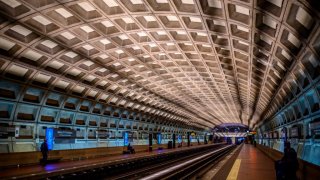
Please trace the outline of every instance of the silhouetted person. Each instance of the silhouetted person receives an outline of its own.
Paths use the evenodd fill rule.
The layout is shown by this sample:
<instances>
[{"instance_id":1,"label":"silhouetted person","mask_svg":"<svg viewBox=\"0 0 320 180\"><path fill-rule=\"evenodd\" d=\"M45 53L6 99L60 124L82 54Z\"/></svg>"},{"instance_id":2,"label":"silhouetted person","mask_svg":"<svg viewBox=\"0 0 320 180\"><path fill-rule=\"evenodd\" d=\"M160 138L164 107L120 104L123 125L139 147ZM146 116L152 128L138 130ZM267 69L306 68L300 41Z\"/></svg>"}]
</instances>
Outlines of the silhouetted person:
<instances>
[{"instance_id":1,"label":"silhouetted person","mask_svg":"<svg viewBox=\"0 0 320 180\"><path fill-rule=\"evenodd\" d=\"M48 146L46 138L43 143L41 145L40 149L43 157L42 160L43 165L45 165L47 163L48 153Z\"/></svg>"},{"instance_id":2,"label":"silhouetted person","mask_svg":"<svg viewBox=\"0 0 320 180\"><path fill-rule=\"evenodd\" d=\"M127 147L127 150L130 151L131 154L134 154L135 152L134 148L132 147L130 143L129 143Z\"/></svg>"},{"instance_id":3,"label":"silhouetted person","mask_svg":"<svg viewBox=\"0 0 320 180\"><path fill-rule=\"evenodd\" d=\"M279 180L295 180L297 179L296 172L299 168L299 162L298 164L297 154L294 149L290 147L290 143L286 141L284 151L284 155L281 160L280 160L276 162L277 178Z\"/></svg>"},{"instance_id":4,"label":"silhouetted person","mask_svg":"<svg viewBox=\"0 0 320 180\"><path fill-rule=\"evenodd\" d=\"M206 138L204 140L204 144L208 144L208 142Z\"/></svg>"}]
</instances>

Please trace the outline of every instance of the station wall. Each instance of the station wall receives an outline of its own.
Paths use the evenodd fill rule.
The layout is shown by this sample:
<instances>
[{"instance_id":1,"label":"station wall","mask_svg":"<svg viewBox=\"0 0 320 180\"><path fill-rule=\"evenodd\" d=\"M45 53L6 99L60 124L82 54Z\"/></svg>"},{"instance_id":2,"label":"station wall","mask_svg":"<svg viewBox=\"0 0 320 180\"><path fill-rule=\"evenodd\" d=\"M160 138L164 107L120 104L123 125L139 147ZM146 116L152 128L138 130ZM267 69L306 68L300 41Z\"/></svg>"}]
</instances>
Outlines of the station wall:
<instances>
[{"instance_id":1,"label":"station wall","mask_svg":"<svg viewBox=\"0 0 320 180\"><path fill-rule=\"evenodd\" d=\"M130 110L113 106L102 102L96 102L92 100L68 95L62 93L44 89L34 86L25 85L6 80L0 80L0 153L34 151L38 151L41 143L45 137L46 128L56 128L64 130L76 130L76 137L74 143L64 143L54 144L53 150L74 149L122 146L124 145L123 132L128 131L133 132L133 140L132 145L148 145L148 133L162 133L162 144L166 144L172 138L171 134L180 134L184 142L186 142L186 132L195 131L197 135L201 136L199 140L203 142L203 132L198 132L191 128L175 125L171 122L164 119L156 119L152 117L135 110ZM98 131L103 131L108 132L108 137L98 137ZM155 137L153 144L157 144ZM10 132L13 128L14 132ZM198 140L193 139L194 142Z\"/></svg>"},{"instance_id":2,"label":"station wall","mask_svg":"<svg viewBox=\"0 0 320 180\"><path fill-rule=\"evenodd\" d=\"M257 130L258 133L256 139L259 144L272 148L279 151L283 152L284 148L284 142L288 140L297 153L299 158L308 162L318 165L320 165L320 141L320 87L319 76L317 76L305 86L298 86L291 91L292 95L285 96L285 100L283 104L271 118L266 120Z\"/></svg>"}]
</instances>

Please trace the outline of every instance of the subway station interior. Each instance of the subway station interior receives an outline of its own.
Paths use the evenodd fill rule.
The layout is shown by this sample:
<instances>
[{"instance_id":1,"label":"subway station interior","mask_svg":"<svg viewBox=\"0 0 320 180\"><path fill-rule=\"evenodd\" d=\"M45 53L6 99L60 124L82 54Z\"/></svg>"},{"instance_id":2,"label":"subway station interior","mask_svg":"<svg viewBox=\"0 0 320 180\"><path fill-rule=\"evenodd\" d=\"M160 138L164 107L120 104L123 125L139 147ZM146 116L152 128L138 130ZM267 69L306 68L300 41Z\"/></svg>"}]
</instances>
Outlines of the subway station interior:
<instances>
[{"instance_id":1,"label":"subway station interior","mask_svg":"<svg viewBox=\"0 0 320 180\"><path fill-rule=\"evenodd\" d=\"M320 0L0 0L0 179L146 179L183 179L252 180L293 179L307 180L320 179Z\"/></svg>"}]
</instances>

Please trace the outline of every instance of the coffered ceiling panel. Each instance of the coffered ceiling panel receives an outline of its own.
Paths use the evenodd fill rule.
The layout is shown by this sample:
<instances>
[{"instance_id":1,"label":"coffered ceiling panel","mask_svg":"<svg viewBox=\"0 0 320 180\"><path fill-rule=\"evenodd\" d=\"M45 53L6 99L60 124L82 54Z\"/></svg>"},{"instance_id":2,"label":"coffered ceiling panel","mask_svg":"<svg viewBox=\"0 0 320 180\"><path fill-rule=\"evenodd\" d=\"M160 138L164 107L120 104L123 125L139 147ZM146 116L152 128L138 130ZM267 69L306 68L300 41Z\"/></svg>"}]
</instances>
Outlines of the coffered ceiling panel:
<instances>
[{"instance_id":1,"label":"coffered ceiling panel","mask_svg":"<svg viewBox=\"0 0 320 180\"><path fill-rule=\"evenodd\" d=\"M319 59L319 43L311 38L319 37L319 12L311 6L315 1L298 0L86 0L0 0L1 15L0 24L1 73L7 77L14 76L29 82L37 82L53 89L79 95L126 108L148 113L202 128L210 127L223 123L242 123L252 127L258 122L263 119L269 105L288 75L294 67L299 73L303 67L299 65L303 52L307 51Z\"/></svg>"}]
</instances>

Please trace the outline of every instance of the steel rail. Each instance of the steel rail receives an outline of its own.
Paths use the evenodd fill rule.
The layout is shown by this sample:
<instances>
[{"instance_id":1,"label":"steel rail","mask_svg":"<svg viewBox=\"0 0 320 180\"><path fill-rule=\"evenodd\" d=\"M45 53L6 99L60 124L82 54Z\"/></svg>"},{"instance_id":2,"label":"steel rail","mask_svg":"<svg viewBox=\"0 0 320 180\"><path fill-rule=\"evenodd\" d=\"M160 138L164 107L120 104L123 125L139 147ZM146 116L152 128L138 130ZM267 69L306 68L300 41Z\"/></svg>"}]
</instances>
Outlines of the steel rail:
<instances>
[{"instance_id":1,"label":"steel rail","mask_svg":"<svg viewBox=\"0 0 320 180\"><path fill-rule=\"evenodd\" d=\"M236 145L229 145L225 147L223 147L221 148L205 154L192 159L186 161L177 165L172 166L166 169L145 177L141 178L141 180L145 180L164 179L168 179L178 175L179 173L184 172L191 166L197 165L200 163L202 163L209 158L216 155L219 155L225 152L229 152L227 151L231 149Z\"/></svg>"}]
</instances>

